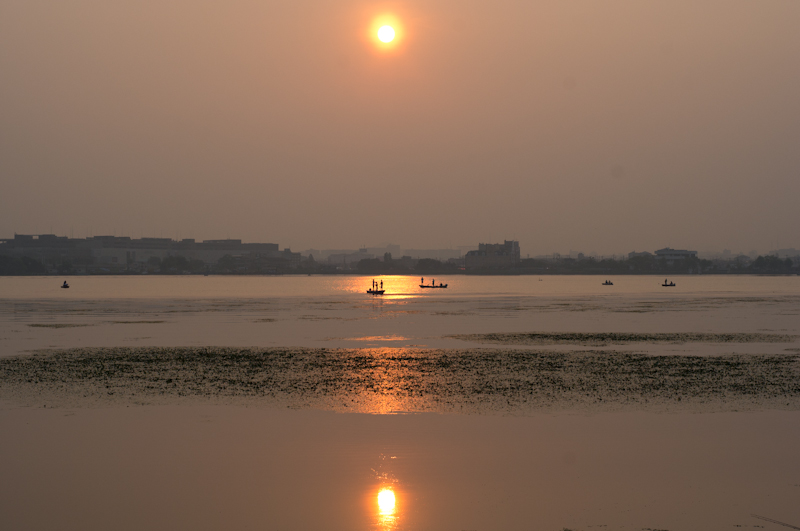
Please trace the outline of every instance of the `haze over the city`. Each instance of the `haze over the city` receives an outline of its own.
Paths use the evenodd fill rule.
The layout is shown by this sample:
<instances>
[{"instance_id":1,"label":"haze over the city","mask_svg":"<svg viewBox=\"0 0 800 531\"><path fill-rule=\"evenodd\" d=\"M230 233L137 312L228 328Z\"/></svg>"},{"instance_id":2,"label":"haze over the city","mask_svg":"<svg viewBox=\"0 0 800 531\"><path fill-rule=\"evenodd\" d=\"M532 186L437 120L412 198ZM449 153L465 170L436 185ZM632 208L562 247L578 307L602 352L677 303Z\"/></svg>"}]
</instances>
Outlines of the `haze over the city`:
<instances>
[{"instance_id":1,"label":"haze over the city","mask_svg":"<svg viewBox=\"0 0 800 531\"><path fill-rule=\"evenodd\" d=\"M391 2L298 0L284 1L78 1L4 0L0 12L0 235L54 233L79 237L104 234L279 242L293 248L350 248L387 242L415 248L435 248L513 239L530 255L572 249L608 254L665 247L746 251L800 246L800 67L800 3L793 1L520 2L428 1ZM374 39L374 25L385 18L396 28L396 38L387 46Z\"/></svg>"}]
</instances>

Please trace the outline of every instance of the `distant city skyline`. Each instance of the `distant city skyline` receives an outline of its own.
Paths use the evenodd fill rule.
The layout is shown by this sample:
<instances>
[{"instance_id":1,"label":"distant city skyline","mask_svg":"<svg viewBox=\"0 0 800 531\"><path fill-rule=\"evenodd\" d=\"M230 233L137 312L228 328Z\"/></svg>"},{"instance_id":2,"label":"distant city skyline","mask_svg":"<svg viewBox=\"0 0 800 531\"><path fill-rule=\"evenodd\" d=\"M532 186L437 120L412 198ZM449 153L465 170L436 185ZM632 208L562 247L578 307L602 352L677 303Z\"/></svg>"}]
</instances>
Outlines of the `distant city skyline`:
<instances>
[{"instance_id":1,"label":"distant city skyline","mask_svg":"<svg viewBox=\"0 0 800 531\"><path fill-rule=\"evenodd\" d=\"M362 249L383 250L395 246L400 252L410 250L426 251L443 250L459 250L462 257L468 250L477 249L479 244L501 242L505 239L476 241L469 243L436 247L424 247L419 245L390 242L382 242L344 246L323 245L317 246L297 246L278 238L258 240L250 240L233 235L222 238L196 238L190 235L173 236L160 231L155 235L95 234L83 236L45 232L41 233L13 233L7 235L0 233L0 240L13 239L16 234L33 236L48 235L70 238L89 238L106 236L127 237L132 239L149 238L165 238L178 242L182 240L191 240L200 243L226 240L237 241L247 244L257 244L274 243L279 244L281 249L290 249L306 256L310 253L321 252L326 256L331 253L354 252ZM700 249L684 245L670 245L660 244L645 248L630 248L615 252L600 252L574 248L563 250L531 251L520 241L521 256L531 258L558 255L575 258L580 254L589 257L627 256L631 252L647 252L652 253L661 248L690 249L695 250L701 258L747 256L753 257L757 255L786 251L791 255L798 248L787 246L745 250L724 248Z\"/></svg>"}]
</instances>

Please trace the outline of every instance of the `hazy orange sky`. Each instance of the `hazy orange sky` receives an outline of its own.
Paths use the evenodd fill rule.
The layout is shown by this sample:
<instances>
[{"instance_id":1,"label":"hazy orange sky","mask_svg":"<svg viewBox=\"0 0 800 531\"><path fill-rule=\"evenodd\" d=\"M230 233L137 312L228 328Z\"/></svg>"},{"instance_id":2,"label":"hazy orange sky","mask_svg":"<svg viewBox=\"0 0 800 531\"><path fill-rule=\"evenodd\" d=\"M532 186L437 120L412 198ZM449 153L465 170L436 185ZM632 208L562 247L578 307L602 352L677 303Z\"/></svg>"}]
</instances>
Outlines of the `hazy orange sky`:
<instances>
[{"instance_id":1,"label":"hazy orange sky","mask_svg":"<svg viewBox=\"0 0 800 531\"><path fill-rule=\"evenodd\" d=\"M800 248L800 1L782 1L425 1L389 2L300 0L158 1L1 0L0 13L0 238L19 233L106 234L277 242L296 250L396 243L410 248L444 247L518 238L524 255L577 250L610 254L668 246L701 250ZM402 27L394 48L380 50L369 31L377 15L393 15Z\"/></svg>"}]
</instances>

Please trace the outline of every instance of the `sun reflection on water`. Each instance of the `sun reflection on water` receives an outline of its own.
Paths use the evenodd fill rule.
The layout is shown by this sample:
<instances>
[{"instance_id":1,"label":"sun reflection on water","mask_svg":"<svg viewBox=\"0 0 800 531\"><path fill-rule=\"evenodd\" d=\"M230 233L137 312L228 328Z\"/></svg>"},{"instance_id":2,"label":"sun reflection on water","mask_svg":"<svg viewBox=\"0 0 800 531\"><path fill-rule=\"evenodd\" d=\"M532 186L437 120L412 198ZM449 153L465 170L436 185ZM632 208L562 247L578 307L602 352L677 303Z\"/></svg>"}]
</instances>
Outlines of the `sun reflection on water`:
<instances>
[{"instance_id":1,"label":"sun reflection on water","mask_svg":"<svg viewBox=\"0 0 800 531\"><path fill-rule=\"evenodd\" d=\"M397 513L396 498L394 490L389 487L382 487L378 493L376 499L378 507L378 524L379 528L385 531L393 530L397 528Z\"/></svg>"},{"instance_id":2,"label":"sun reflection on water","mask_svg":"<svg viewBox=\"0 0 800 531\"><path fill-rule=\"evenodd\" d=\"M388 488L383 488L378 494L377 499L380 515L393 515L395 510L396 501L394 492Z\"/></svg>"},{"instance_id":3,"label":"sun reflection on water","mask_svg":"<svg viewBox=\"0 0 800 531\"><path fill-rule=\"evenodd\" d=\"M351 293L364 293L366 296L366 291L371 288L371 281L374 280L380 285L381 280L383 283L382 288L385 292L384 294L375 296L376 299L402 300L427 296L438 295L439 290L429 290L421 289L419 286L422 281L422 277L399 275L377 275L373 277L360 276L343 279L343 283L342 290ZM449 282L443 278L436 280L437 285L441 281L446 284ZM426 283L429 283L431 279L426 279Z\"/></svg>"}]
</instances>

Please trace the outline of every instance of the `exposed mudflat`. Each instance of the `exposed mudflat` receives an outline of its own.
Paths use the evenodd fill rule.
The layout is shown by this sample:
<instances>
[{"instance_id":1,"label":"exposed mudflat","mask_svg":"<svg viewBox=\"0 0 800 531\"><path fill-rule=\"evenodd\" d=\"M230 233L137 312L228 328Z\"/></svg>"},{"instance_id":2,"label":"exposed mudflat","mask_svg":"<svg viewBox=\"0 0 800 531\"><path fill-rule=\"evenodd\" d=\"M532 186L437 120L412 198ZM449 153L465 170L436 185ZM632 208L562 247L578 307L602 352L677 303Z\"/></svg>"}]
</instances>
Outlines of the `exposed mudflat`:
<instances>
[{"instance_id":1,"label":"exposed mudflat","mask_svg":"<svg viewBox=\"0 0 800 531\"><path fill-rule=\"evenodd\" d=\"M207 348L94 348L42 351L23 356L0 358L0 399L31 406L91 406L95 405L201 403L240 404L366 412L417 411L510 414L560 410L587 411L642 410L665 411L731 411L761 409L800 409L800 355L792 353L778 355L654 356L639 353L599 351L553 352L506 349L398 349ZM673 337L677 334L643 334L639 337Z\"/></svg>"},{"instance_id":2,"label":"exposed mudflat","mask_svg":"<svg viewBox=\"0 0 800 531\"><path fill-rule=\"evenodd\" d=\"M794 335L765 333L617 333L611 332L593 333L547 332L536 332L532 333L499 333L451 335L447 337L475 342L514 345L545 345L568 344L591 346L597 346L618 345L636 343L672 343L676 344L691 343L790 343L797 340L798 336Z\"/></svg>"}]
</instances>

